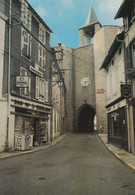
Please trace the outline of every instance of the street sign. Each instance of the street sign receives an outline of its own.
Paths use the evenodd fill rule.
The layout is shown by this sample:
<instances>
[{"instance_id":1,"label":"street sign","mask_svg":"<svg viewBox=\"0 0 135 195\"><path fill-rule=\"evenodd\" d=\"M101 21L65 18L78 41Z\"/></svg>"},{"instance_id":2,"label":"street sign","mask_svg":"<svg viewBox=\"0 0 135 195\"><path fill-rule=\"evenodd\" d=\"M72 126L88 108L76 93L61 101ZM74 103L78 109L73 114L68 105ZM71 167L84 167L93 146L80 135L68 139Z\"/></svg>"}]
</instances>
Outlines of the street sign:
<instances>
[{"instance_id":1,"label":"street sign","mask_svg":"<svg viewBox=\"0 0 135 195\"><path fill-rule=\"evenodd\" d=\"M29 80L28 76L17 76L16 79L16 87L25 88L29 86Z\"/></svg>"},{"instance_id":2,"label":"street sign","mask_svg":"<svg viewBox=\"0 0 135 195\"><path fill-rule=\"evenodd\" d=\"M121 96L124 98L131 98L131 85L129 84L121 84Z\"/></svg>"}]
</instances>

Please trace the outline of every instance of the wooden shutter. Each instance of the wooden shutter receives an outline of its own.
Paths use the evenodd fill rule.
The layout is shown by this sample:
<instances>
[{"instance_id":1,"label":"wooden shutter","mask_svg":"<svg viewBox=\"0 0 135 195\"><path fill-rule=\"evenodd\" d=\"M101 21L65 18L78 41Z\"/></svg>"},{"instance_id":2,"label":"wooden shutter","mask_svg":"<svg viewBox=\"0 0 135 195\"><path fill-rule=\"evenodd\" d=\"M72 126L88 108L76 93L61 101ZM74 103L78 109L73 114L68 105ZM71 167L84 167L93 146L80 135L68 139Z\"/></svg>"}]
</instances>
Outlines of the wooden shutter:
<instances>
[{"instance_id":1,"label":"wooden shutter","mask_svg":"<svg viewBox=\"0 0 135 195\"><path fill-rule=\"evenodd\" d=\"M45 91L44 89L45 95L45 101L48 102L48 82L46 80L44 83L45 87L44 86Z\"/></svg>"},{"instance_id":2,"label":"wooden shutter","mask_svg":"<svg viewBox=\"0 0 135 195\"><path fill-rule=\"evenodd\" d=\"M125 47L125 51L126 63L126 67L129 68L130 68L130 56L129 47L127 47L126 49Z\"/></svg>"},{"instance_id":3,"label":"wooden shutter","mask_svg":"<svg viewBox=\"0 0 135 195\"><path fill-rule=\"evenodd\" d=\"M36 77L36 99L39 99L39 77Z\"/></svg>"}]
</instances>

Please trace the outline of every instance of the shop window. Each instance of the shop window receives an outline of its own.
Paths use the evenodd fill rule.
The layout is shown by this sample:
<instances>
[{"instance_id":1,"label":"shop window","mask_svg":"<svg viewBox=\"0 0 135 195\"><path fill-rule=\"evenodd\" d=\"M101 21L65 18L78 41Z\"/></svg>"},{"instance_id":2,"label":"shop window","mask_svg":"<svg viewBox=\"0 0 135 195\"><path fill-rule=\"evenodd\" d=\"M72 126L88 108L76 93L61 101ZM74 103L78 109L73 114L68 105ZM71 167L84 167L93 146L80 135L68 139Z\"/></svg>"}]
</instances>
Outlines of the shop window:
<instances>
[{"instance_id":1,"label":"shop window","mask_svg":"<svg viewBox=\"0 0 135 195\"><path fill-rule=\"evenodd\" d=\"M31 84L31 77L30 72L23 68L21 68L20 71L20 76L28 76L28 82L29 80L28 87L26 87L20 88L20 93L27 96L30 96L31 87L30 82Z\"/></svg>"},{"instance_id":2,"label":"shop window","mask_svg":"<svg viewBox=\"0 0 135 195\"><path fill-rule=\"evenodd\" d=\"M23 29L22 30L22 42L21 51L22 55L29 59L31 58L31 44L32 38L30 34L26 31Z\"/></svg>"},{"instance_id":3,"label":"shop window","mask_svg":"<svg viewBox=\"0 0 135 195\"><path fill-rule=\"evenodd\" d=\"M43 68L44 70L45 68L46 54L45 50L40 44L39 46L39 66Z\"/></svg>"},{"instance_id":4,"label":"shop window","mask_svg":"<svg viewBox=\"0 0 135 195\"><path fill-rule=\"evenodd\" d=\"M28 4L25 0L21 0L21 4L22 2L21 7L21 20L26 27L30 30L31 30L31 19L32 17L30 12L28 8Z\"/></svg>"},{"instance_id":5,"label":"shop window","mask_svg":"<svg viewBox=\"0 0 135 195\"><path fill-rule=\"evenodd\" d=\"M37 99L48 102L48 82L43 79L39 77L36 77L36 99Z\"/></svg>"},{"instance_id":6,"label":"shop window","mask_svg":"<svg viewBox=\"0 0 135 195\"><path fill-rule=\"evenodd\" d=\"M41 29L40 27L39 30L39 39L44 45L46 42L46 31Z\"/></svg>"}]
</instances>

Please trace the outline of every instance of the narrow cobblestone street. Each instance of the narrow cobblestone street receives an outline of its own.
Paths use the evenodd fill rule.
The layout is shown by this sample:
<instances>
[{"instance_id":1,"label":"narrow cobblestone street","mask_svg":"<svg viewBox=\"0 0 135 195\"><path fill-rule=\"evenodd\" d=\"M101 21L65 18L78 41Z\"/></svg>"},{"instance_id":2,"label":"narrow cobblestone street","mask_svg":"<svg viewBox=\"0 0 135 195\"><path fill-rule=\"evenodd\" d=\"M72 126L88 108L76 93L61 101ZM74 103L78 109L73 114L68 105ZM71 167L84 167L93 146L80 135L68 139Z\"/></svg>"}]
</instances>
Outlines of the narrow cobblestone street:
<instances>
[{"instance_id":1,"label":"narrow cobblestone street","mask_svg":"<svg viewBox=\"0 0 135 195\"><path fill-rule=\"evenodd\" d=\"M73 195L131 195L135 195L135 172L133 171L122 163L109 152L96 134L73 134L69 135L56 145L48 149L30 154L24 155L17 157L6 159L0 161L0 194L5 195Z\"/></svg>"}]
</instances>

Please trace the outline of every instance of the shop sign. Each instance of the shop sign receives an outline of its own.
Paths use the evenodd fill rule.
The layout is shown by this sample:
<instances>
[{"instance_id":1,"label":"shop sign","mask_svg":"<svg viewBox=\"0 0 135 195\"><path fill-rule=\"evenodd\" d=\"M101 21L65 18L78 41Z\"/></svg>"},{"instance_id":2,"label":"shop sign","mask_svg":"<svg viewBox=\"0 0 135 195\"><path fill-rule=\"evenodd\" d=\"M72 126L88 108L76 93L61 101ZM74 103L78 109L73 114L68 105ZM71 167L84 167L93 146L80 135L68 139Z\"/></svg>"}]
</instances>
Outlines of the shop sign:
<instances>
[{"instance_id":1,"label":"shop sign","mask_svg":"<svg viewBox=\"0 0 135 195\"><path fill-rule=\"evenodd\" d=\"M121 84L121 96L124 98L131 98L131 85L129 84Z\"/></svg>"},{"instance_id":2,"label":"shop sign","mask_svg":"<svg viewBox=\"0 0 135 195\"><path fill-rule=\"evenodd\" d=\"M35 70L37 69L31 66L30 67L30 71L37 75L41 77L43 77L43 73L37 70Z\"/></svg>"},{"instance_id":3,"label":"shop sign","mask_svg":"<svg viewBox=\"0 0 135 195\"><path fill-rule=\"evenodd\" d=\"M25 88L29 86L29 80L28 76L17 76L16 79L16 87L18 87Z\"/></svg>"}]
</instances>

